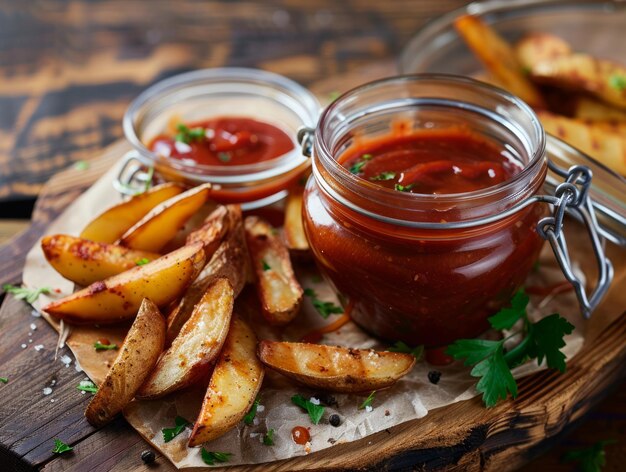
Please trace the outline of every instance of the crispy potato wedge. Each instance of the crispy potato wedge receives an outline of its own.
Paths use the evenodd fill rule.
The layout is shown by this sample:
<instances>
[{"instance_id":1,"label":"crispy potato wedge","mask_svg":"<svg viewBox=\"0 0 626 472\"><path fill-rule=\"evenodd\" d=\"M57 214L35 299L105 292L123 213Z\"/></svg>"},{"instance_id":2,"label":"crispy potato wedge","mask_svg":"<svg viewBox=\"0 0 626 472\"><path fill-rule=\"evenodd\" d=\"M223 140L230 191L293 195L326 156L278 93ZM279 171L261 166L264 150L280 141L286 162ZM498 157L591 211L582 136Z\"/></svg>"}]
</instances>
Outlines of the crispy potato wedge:
<instances>
[{"instance_id":1,"label":"crispy potato wedge","mask_svg":"<svg viewBox=\"0 0 626 472\"><path fill-rule=\"evenodd\" d=\"M45 236L41 242L42 249L46 258L53 268L64 277L79 285L84 286L113 276L142 264L160 258L160 254L150 252L134 250L115 245L96 242L67 235L59 235Z\"/></svg>"},{"instance_id":2,"label":"crispy potato wedge","mask_svg":"<svg viewBox=\"0 0 626 472\"><path fill-rule=\"evenodd\" d=\"M274 233L273 228L265 221L253 215L245 219L244 225L247 243L251 258L252 267L257 279L257 291L261 302L263 315L270 324L283 325L291 321L299 311L303 296L303 291L295 276L289 256L289 252L283 243Z\"/></svg>"},{"instance_id":3,"label":"crispy potato wedge","mask_svg":"<svg viewBox=\"0 0 626 472\"><path fill-rule=\"evenodd\" d=\"M91 400L86 410L85 415L89 423L96 427L100 427L111 421L132 400L136 393L156 364L164 347L166 327L164 319L156 305L148 299L143 299L136 318L129 330L117 357L95 395Z\"/></svg>"},{"instance_id":4,"label":"crispy potato wedge","mask_svg":"<svg viewBox=\"0 0 626 472\"><path fill-rule=\"evenodd\" d=\"M170 182L156 186L141 194L133 197L127 201L118 204L105 211L89 223L83 230L80 235L81 238L97 242L109 243L111 244L115 242L134 225L156 206L165 201L183 192L185 188L182 184Z\"/></svg>"},{"instance_id":5,"label":"crispy potato wedge","mask_svg":"<svg viewBox=\"0 0 626 472\"><path fill-rule=\"evenodd\" d=\"M284 234L286 244L289 250L295 254L300 255L308 253L310 247L304 229L302 215L302 207L304 186L296 185L289 190L285 205Z\"/></svg>"},{"instance_id":6,"label":"crispy potato wedge","mask_svg":"<svg viewBox=\"0 0 626 472\"><path fill-rule=\"evenodd\" d=\"M571 45L559 37L552 34L540 32L535 33L531 33L525 36L515 44L514 49L517 59L523 70L530 72L535 64L558 57L570 55L572 52Z\"/></svg>"},{"instance_id":7,"label":"crispy potato wedge","mask_svg":"<svg viewBox=\"0 0 626 472\"><path fill-rule=\"evenodd\" d=\"M186 244L191 244L196 242L200 242L204 245L207 261L212 256L225 236L229 229L230 221L229 211L227 207L219 205L210 213L204 221L201 227L191 232L187 237Z\"/></svg>"},{"instance_id":8,"label":"crispy potato wedge","mask_svg":"<svg viewBox=\"0 0 626 472\"><path fill-rule=\"evenodd\" d=\"M196 421L188 443L189 446L196 446L221 436L236 426L249 410L260 389L264 375L264 367L256 356L257 341L256 337L250 326L238 317L233 315L230 329L222 350L216 364L198 417Z\"/></svg>"},{"instance_id":9,"label":"crispy potato wedge","mask_svg":"<svg viewBox=\"0 0 626 472\"><path fill-rule=\"evenodd\" d=\"M598 59L586 54L578 53L554 58L532 65L531 76L534 81L558 86L572 90L589 92L604 101L626 110L626 67L610 61Z\"/></svg>"},{"instance_id":10,"label":"crispy potato wedge","mask_svg":"<svg viewBox=\"0 0 626 472\"><path fill-rule=\"evenodd\" d=\"M539 91L524 73L523 69L517 60L512 47L490 27L477 17L470 15L458 17L454 24L456 29L465 42L496 80L502 84L506 90L519 97L530 105L536 107L544 108L544 101Z\"/></svg>"},{"instance_id":11,"label":"crispy potato wedge","mask_svg":"<svg viewBox=\"0 0 626 472\"><path fill-rule=\"evenodd\" d=\"M160 359L150 376L142 386L137 394L137 398L157 398L190 385L207 373L218 355L226 338L234 304L234 290L227 278L221 278L214 281L195 308L192 314L170 346Z\"/></svg>"},{"instance_id":12,"label":"crispy potato wedge","mask_svg":"<svg viewBox=\"0 0 626 472\"><path fill-rule=\"evenodd\" d=\"M205 261L204 251L201 242L178 249L147 264L138 266L102 281L96 282L69 296L52 302L43 309L54 317L76 324L103 324L130 320L134 318L144 298L149 298L158 306L163 307L181 295L201 271Z\"/></svg>"},{"instance_id":13,"label":"crispy potato wedge","mask_svg":"<svg viewBox=\"0 0 626 472\"><path fill-rule=\"evenodd\" d=\"M173 310L169 314L167 318L168 329L167 334L167 344L169 345L176 337L193 312L195 306L200 300L211 283L218 278L223 277L227 278L233 287L235 296L239 295L246 282L249 271L249 257L244 238L242 217L240 208L236 205L227 205L228 213L227 224L229 228L228 233L208 263L180 300Z\"/></svg>"},{"instance_id":14,"label":"crispy potato wedge","mask_svg":"<svg viewBox=\"0 0 626 472\"><path fill-rule=\"evenodd\" d=\"M186 221L190 218L207 202L210 192L211 184L204 184L186 191L160 204L154 208L132 227L119 239L118 244L134 249L158 252L171 240L175 237L179 229L183 227Z\"/></svg>"},{"instance_id":15,"label":"crispy potato wedge","mask_svg":"<svg viewBox=\"0 0 626 472\"><path fill-rule=\"evenodd\" d=\"M579 119L593 121L605 121L626 122L626 111L622 110L590 97L582 96L575 101L575 106L573 116Z\"/></svg>"},{"instance_id":16,"label":"crispy potato wedge","mask_svg":"<svg viewBox=\"0 0 626 472\"><path fill-rule=\"evenodd\" d=\"M357 393L375 390L389 387L411 370L416 361L414 356L402 353L355 349L324 345L303 343L276 342L264 340L259 343L258 354L261 361L267 366L308 386L336 392Z\"/></svg>"},{"instance_id":17,"label":"crispy potato wedge","mask_svg":"<svg viewBox=\"0 0 626 472\"><path fill-rule=\"evenodd\" d=\"M539 112L538 115L545 130L591 156L608 167L621 174L626 176L626 135L609 131L593 123L589 123L556 115L546 112Z\"/></svg>"}]
</instances>

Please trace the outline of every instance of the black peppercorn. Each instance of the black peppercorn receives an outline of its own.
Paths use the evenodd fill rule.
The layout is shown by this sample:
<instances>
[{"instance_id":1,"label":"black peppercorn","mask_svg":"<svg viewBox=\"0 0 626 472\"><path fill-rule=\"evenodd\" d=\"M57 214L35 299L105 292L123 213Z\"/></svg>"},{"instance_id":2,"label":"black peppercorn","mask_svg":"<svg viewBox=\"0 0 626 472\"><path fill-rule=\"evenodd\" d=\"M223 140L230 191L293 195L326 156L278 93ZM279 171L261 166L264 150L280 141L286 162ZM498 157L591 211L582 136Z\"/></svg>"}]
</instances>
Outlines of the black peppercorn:
<instances>
[{"instance_id":1,"label":"black peppercorn","mask_svg":"<svg viewBox=\"0 0 626 472\"><path fill-rule=\"evenodd\" d=\"M146 450L141 453L141 457L142 461L146 464L150 464L154 462L156 458L154 451L150 450Z\"/></svg>"},{"instance_id":2,"label":"black peppercorn","mask_svg":"<svg viewBox=\"0 0 626 472\"><path fill-rule=\"evenodd\" d=\"M332 426L337 427L341 424L341 419L339 415L337 414L331 414L329 418L329 422Z\"/></svg>"},{"instance_id":3,"label":"black peppercorn","mask_svg":"<svg viewBox=\"0 0 626 472\"><path fill-rule=\"evenodd\" d=\"M433 384L437 384L439 381L441 377L442 373L439 371L429 371L428 373L428 377L429 381Z\"/></svg>"}]
</instances>

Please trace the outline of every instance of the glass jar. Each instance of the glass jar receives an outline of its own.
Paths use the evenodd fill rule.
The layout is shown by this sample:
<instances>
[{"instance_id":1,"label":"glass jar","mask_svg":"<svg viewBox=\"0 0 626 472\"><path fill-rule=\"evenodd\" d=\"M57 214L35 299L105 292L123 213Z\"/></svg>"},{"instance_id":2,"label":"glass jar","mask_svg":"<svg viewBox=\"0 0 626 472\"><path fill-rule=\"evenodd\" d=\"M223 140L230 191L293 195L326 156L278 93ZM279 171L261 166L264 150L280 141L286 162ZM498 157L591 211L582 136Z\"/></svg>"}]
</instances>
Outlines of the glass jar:
<instances>
[{"instance_id":1,"label":"glass jar","mask_svg":"<svg viewBox=\"0 0 626 472\"><path fill-rule=\"evenodd\" d=\"M296 140L297 130L304 126L314 126L319 114L320 104L312 93L298 84L282 76L261 70L240 68L215 68L184 73L162 81L148 88L131 103L123 119L124 134L134 149L127 155L116 186L121 192L132 194L145 178L142 168L152 167L163 180L180 181L192 185L213 183L212 198L222 203L242 203L247 208L254 208L276 202L285 195L285 189L307 169L311 162L299 152ZM230 116L250 118L276 126L292 138L294 146L290 152L272 159L248 165L202 165L195 162L167 157L149 150L146 144L165 130L172 118L184 123Z\"/></svg>"},{"instance_id":2,"label":"glass jar","mask_svg":"<svg viewBox=\"0 0 626 472\"><path fill-rule=\"evenodd\" d=\"M503 91L469 79L451 76L424 75L395 77L364 85L340 97L323 112L313 137L313 174L305 190L303 215L305 230L318 265L341 293L354 302L352 317L365 330L390 341L401 340L410 345L443 346L456 339L476 336L488 327L487 318L503 306L523 283L541 251L548 209L541 201L554 202L559 209L574 205L578 193L564 197L538 197L548 169L545 134L534 112L523 102ZM365 140L388 135L399 121L406 132L463 127L475 135L497 144L524 167L521 171L501 184L468 193L430 195L399 192L379 186L354 175L336 161L347 148ZM549 231L560 228L560 219ZM573 182L583 180L575 175Z\"/></svg>"}]
</instances>

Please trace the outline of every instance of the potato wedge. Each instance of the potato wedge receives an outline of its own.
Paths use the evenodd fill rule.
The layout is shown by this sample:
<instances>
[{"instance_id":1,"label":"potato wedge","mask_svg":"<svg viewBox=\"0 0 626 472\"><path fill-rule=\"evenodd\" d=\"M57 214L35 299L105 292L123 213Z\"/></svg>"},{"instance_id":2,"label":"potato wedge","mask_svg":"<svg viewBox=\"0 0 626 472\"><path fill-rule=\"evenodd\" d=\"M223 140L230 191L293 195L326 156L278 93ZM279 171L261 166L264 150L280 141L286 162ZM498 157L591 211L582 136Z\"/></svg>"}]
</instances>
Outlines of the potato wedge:
<instances>
[{"instance_id":1,"label":"potato wedge","mask_svg":"<svg viewBox=\"0 0 626 472\"><path fill-rule=\"evenodd\" d=\"M590 97L582 96L575 101L573 117L578 119L594 121L605 121L626 122L626 111L622 110Z\"/></svg>"},{"instance_id":2,"label":"potato wedge","mask_svg":"<svg viewBox=\"0 0 626 472\"><path fill-rule=\"evenodd\" d=\"M95 283L67 297L55 301L44 307L44 311L57 318L76 324L103 324L130 320L134 318L144 298L149 298L158 306L163 307L181 295L201 271L205 261L204 251L201 242L181 248L144 265L138 266L120 274Z\"/></svg>"},{"instance_id":3,"label":"potato wedge","mask_svg":"<svg viewBox=\"0 0 626 472\"><path fill-rule=\"evenodd\" d=\"M498 82L502 83L505 89L519 97L533 107L544 107L544 101L536 86L525 75L522 67L517 60L512 47L490 27L477 17L470 15L458 17L454 24L456 29L467 45L476 55Z\"/></svg>"},{"instance_id":4,"label":"potato wedge","mask_svg":"<svg viewBox=\"0 0 626 472\"><path fill-rule=\"evenodd\" d=\"M155 366L164 347L166 327L164 319L156 305L148 299L143 299L136 318L129 330L117 357L99 388L87 407L85 415L89 423L96 427L100 427L111 421L133 398L138 390Z\"/></svg>"},{"instance_id":5,"label":"potato wedge","mask_svg":"<svg viewBox=\"0 0 626 472\"><path fill-rule=\"evenodd\" d=\"M414 356L402 353L346 348L333 346L303 343L276 342L264 340L259 343L258 352L260 360L267 366L308 386L336 392L357 393L370 391L389 387L411 370L416 360Z\"/></svg>"},{"instance_id":6,"label":"potato wedge","mask_svg":"<svg viewBox=\"0 0 626 472\"><path fill-rule=\"evenodd\" d=\"M189 440L188 445L193 447L214 439L224 434L236 426L242 419L250 408L260 389L264 375L264 367L256 356L257 340L255 334L247 324L237 316L233 316L230 329L222 350L216 364L199 414Z\"/></svg>"},{"instance_id":7,"label":"potato wedge","mask_svg":"<svg viewBox=\"0 0 626 472\"><path fill-rule=\"evenodd\" d=\"M234 291L232 286L226 278L219 278L209 287L178 335L161 358L150 376L146 381L137 394L137 398L157 398L190 385L207 373L220 351L227 335L234 303Z\"/></svg>"},{"instance_id":8,"label":"potato wedge","mask_svg":"<svg viewBox=\"0 0 626 472\"><path fill-rule=\"evenodd\" d=\"M530 72L535 64L558 57L570 55L572 52L571 46L561 38L552 34L540 32L532 33L525 36L515 44L514 48L517 59L521 66L523 71Z\"/></svg>"},{"instance_id":9,"label":"potato wedge","mask_svg":"<svg viewBox=\"0 0 626 472\"><path fill-rule=\"evenodd\" d=\"M41 242L42 249L46 258L53 268L64 277L79 285L84 286L102 280L161 257L160 254L150 252L134 250L115 245L96 242L67 235L59 235L45 236Z\"/></svg>"},{"instance_id":10,"label":"potato wedge","mask_svg":"<svg viewBox=\"0 0 626 472\"><path fill-rule=\"evenodd\" d=\"M246 282L249 271L249 258L244 238L242 217L240 208L236 205L227 205L229 231L209 262L182 297L180 301L167 317L168 330L167 335L168 346L176 337L193 312L195 306L200 300L211 283L218 278L223 277L227 278L233 287L235 296L239 295Z\"/></svg>"},{"instance_id":11,"label":"potato wedge","mask_svg":"<svg viewBox=\"0 0 626 472\"><path fill-rule=\"evenodd\" d=\"M626 135L609 131L600 126L556 115L546 112L539 112L538 115L545 131L565 141L569 144L584 152L618 173L626 176Z\"/></svg>"},{"instance_id":12,"label":"potato wedge","mask_svg":"<svg viewBox=\"0 0 626 472\"><path fill-rule=\"evenodd\" d=\"M229 230L229 211L227 207L219 205L210 213L204 221L201 227L191 232L187 237L186 244L191 244L197 242L201 242L204 246L207 258L210 259Z\"/></svg>"},{"instance_id":13,"label":"potato wedge","mask_svg":"<svg viewBox=\"0 0 626 472\"><path fill-rule=\"evenodd\" d=\"M158 252L171 240L175 237L178 230L184 226L185 222L207 202L210 192L211 184L203 184L178 195L160 204L154 208L132 227L119 239L118 244L134 249Z\"/></svg>"},{"instance_id":14,"label":"potato wedge","mask_svg":"<svg viewBox=\"0 0 626 472\"><path fill-rule=\"evenodd\" d=\"M257 279L257 291L261 302L263 315L270 324L283 325L293 320L299 311L303 296L303 291L295 276L289 256L289 252L283 243L274 233L273 228L265 221L253 215L245 219L244 225L247 243L251 258L252 267Z\"/></svg>"},{"instance_id":15,"label":"potato wedge","mask_svg":"<svg viewBox=\"0 0 626 472\"><path fill-rule=\"evenodd\" d=\"M289 190L285 205L284 234L286 245L290 251L297 255L307 254L310 248L304 229L302 215L302 207L304 186L296 185Z\"/></svg>"},{"instance_id":16,"label":"potato wedge","mask_svg":"<svg viewBox=\"0 0 626 472\"><path fill-rule=\"evenodd\" d=\"M81 238L97 242L109 243L111 244L115 242L134 225L156 206L165 201L183 192L185 188L182 184L170 182L156 186L141 194L133 197L129 200L118 204L105 211L89 223L83 230L80 235Z\"/></svg>"},{"instance_id":17,"label":"potato wedge","mask_svg":"<svg viewBox=\"0 0 626 472\"><path fill-rule=\"evenodd\" d=\"M566 56L558 57L535 64L531 70L531 76L534 81L562 87L566 89L589 92L604 101L626 110L626 67L610 61L598 59L586 54L577 53Z\"/></svg>"}]
</instances>

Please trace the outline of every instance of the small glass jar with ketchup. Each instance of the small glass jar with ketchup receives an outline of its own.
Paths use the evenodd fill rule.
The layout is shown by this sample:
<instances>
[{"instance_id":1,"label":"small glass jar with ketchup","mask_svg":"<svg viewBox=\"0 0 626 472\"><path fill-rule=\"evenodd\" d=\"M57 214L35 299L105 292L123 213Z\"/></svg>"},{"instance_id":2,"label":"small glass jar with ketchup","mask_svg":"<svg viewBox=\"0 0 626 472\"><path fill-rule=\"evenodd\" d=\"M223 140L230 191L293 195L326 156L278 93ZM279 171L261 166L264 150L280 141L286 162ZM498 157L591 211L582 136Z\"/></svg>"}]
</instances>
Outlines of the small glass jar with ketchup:
<instances>
[{"instance_id":1,"label":"small glass jar with ketchup","mask_svg":"<svg viewBox=\"0 0 626 472\"><path fill-rule=\"evenodd\" d=\"M267 205L279 200L286 194L285 189L298 179L311 163L299 150L296 141L297 130L303 126L315 126L321 107L314 95L298 84L282 76L261 70L238 68L215 68L181 74L160 82L147 89L132 102L124 117L124 132L133 149L126 157L115 187L123 193L133 193L146 175L143 169L152 167L159 178L196 185L208 182L212 184L212 198L222 203L240 203L249 208Z\"/></svg>"},{"instance_id":2,"label":"small glass jar with ketchup","mask_svg":"<svg viewBox=\"0 0 626 472\"><path fill-rule=\"evenodd\" d=\"M316 260L338 291L354 302L352 317L363 329L388 340L401 340L411 345L442 346L460 338L474 337L487 329L487 318L508 302L523 282L536 261L545 238L551 242L567 276L574 284L585 314L589 314L606 289L611 278L611 264L605 259L586 190L590 183L590 175L584 167L572 167L554 195L540 195L548 169L545 134L534 112L518 99L496 88L460 77L426 75L397 77L367 84L345 94L325 109L315 130L303 133L305 153L310 146L313 154L313 176L308 181L304 198L304 227ZM561 227L564 210L578 213L588 225L599 263L600 280L589 299L570 267Z\"/></svg>"}]
</instances>

